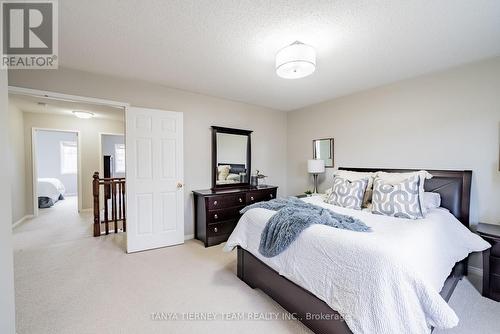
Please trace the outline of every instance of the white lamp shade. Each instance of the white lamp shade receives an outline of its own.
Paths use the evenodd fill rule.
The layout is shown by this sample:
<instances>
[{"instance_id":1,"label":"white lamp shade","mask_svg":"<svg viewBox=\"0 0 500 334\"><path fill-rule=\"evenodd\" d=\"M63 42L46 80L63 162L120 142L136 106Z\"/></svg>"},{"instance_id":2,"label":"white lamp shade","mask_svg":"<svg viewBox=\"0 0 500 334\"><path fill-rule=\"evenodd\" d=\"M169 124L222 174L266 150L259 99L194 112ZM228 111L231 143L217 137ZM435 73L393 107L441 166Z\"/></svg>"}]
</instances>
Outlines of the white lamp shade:
<instances>
[{"instance_id":1,"label":"white lamp shade","mask_svg":"<svg viewBox=\"0 0 500 334\"><path fill-rule=\"evenodd\" d=\"M307 167L308 165L308 173L315 174L324 173L325 171L325 165L324 160L308 160Z\"/></svg>"},{"instance_id":2,"label":"white lamp shade","mask_svg":"<svg viewBox=\"0 0 500 334\"><path fill-rule=\"evenodd\" d=\"M292 44L280 50L276 56L276 72L278 76L287 79L296 79L305 77L313 73L316 67L316 53L313 47L297 41Z\"/></svg>"}]
</instances>

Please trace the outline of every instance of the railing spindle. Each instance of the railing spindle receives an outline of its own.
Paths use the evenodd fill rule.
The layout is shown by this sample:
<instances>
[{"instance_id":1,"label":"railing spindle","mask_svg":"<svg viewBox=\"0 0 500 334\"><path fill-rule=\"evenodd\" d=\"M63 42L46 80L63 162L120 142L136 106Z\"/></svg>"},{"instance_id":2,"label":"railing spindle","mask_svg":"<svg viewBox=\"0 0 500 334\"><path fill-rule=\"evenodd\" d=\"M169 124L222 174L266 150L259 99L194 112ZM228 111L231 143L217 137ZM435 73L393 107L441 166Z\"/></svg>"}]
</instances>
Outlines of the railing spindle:
<instances>
[{"instance_id":1,"label":"railing spindle","mask_svg":"<svg viewBox=\"0 0 500 334\"><path fill-rule=\"evenodd\" d=\"M117 233L118 233L117 211L116 205L117 207L116 196L116 182L112 181L111 183L112 191L112 216L114 224L114 232Z\"/></svg>"},{"instance_id":2,"label":"railing spindle","mask_svg":"<svg viewBox=\"0 0 500 334\"><path fill-rule=\"evenodd\" d=\"M99 196L99 173L95 172L93 176L93 182L92 180L93 188L93 203L94 209L93 207L94 220L93 233L94 237L100 236L100 217Z\"/></svg>"},{"instance_id":3,"label":"railing spindle","mask_svg":"<svg viewBox=\"0 0 500 334\"><path fill-rule=\"evenodd\" d=\"M122 223L123 227L123 231L126 232L126 195L126 191L125 189L126 185L125 180L123 180L122 187L122 194L123 200L122 198L123 204L123 219Z\"/></svg>"}]
</instances>

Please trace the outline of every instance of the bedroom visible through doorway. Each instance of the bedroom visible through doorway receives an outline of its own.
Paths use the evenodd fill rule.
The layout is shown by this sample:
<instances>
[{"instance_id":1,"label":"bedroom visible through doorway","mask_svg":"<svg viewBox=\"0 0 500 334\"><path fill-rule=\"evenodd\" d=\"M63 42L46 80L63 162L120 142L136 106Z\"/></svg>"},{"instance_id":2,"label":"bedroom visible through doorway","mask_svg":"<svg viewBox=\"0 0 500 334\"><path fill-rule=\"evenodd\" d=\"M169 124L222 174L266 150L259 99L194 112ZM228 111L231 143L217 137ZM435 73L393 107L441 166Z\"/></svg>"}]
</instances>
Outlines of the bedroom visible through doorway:
<instances>
[{"instance_id":1,"label":"bedroom visible through doorway","mask_svg":"<svg viewBox=\"0 0 500 334\"><path fill-rule=\"evenodd\" d=\"M79 133L74 131L39 129L33 129L33 145L34 161L33 166L36 170L34 174L36 178L36 204L39 210L44 209L52 208L56 209L63 208L67 210L78 211L78 195L79 151ZM61 205L60 201L66 201L64 205Z\"/></svg>"}]
</instances>

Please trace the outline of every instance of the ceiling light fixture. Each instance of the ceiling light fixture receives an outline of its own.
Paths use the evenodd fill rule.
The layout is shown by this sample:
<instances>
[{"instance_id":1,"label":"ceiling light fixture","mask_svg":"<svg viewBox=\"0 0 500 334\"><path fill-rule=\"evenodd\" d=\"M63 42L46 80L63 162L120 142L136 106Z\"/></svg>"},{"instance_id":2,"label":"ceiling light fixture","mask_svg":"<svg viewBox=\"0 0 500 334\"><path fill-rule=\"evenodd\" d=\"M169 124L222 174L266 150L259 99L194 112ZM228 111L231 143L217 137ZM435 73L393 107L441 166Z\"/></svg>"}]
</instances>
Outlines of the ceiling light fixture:
<instances>
[{"instance_id":1,"label":"ceiling light fixture","mask_svg":"<svg viewBox=\"0 0 500 334\"><path fill-rule=\"evenodd\" d=\"M276 72L279 77L287 79L296 79L305 77L313 73L316 67L316 52L313 47L297 41L280 50L276 56Z\"/></svg>"},{"instance_id":2,"label":"ceiling light fixture","mask_svg":"<svg viewBox=\"0 0 500 334\"><path fill-rule=\"evenodd\" d=\"M94 113L85 111L73 111L73 114L77 117L83 119L89 119L94 117Z\"/></svg>"}]
</instances>

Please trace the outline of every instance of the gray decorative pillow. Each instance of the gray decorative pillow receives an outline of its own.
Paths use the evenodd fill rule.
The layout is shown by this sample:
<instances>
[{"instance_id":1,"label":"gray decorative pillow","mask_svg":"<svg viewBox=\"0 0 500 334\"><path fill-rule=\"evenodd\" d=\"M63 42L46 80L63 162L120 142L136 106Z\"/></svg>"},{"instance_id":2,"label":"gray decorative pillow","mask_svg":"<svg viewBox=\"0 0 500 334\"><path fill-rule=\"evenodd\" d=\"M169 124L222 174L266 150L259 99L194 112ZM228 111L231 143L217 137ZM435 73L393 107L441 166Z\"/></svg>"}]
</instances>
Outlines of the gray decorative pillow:
<instances>
[{"instance_id":1,"label":"gray decorative pillow","mask_svg":"<svg viewBox=\"0 0 500 334\"><path fill-rule=\"evenodd\" d=\"M359 210L361 209L363 202L364 195L368 184L368 178L365 178L354 181L350 181L346 179L339 176L335 176L333 180L333 185L330 193L326 201L331 204L347 208Z\"/></svg>"},{"instance_id":2,"label":"gray decorative pillow","mask_svg":"<svg viewBox=\"0 0 500 334\"><path fill-rule=\"evenodd\" d=\"M415 175L399 183L393 184L387 183L380 178L376 178L373 185L372 208L372 213L395 217L411 219L418 219L423 218L422 210L419 197L419 186L420 180L419 176Z\"/></svg>"}]
</instances>

